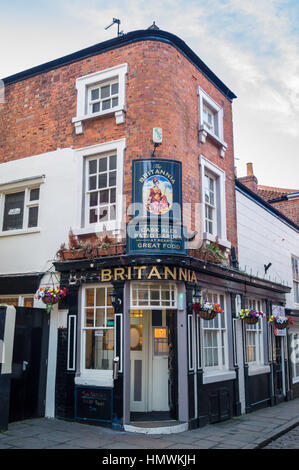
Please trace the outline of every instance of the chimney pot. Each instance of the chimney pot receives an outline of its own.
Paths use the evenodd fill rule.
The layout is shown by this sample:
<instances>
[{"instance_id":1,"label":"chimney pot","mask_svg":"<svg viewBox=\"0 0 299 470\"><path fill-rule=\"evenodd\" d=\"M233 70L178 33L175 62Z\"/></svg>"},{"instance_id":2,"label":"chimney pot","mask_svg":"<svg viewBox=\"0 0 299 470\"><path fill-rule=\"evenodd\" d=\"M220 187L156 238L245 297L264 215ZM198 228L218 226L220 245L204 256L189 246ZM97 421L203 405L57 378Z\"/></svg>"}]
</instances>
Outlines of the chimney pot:
<instances>
[{"instance_id":1,"label":"chimney pot","mask_svg":"<svg viewBox=\"0 0 299 470\"><path fill-rule=\"evenodd\" d=\"M254 176L253 169L253 165L250 161L250 163L247 163L247 176Z\"/></svg>"}]
</instances>

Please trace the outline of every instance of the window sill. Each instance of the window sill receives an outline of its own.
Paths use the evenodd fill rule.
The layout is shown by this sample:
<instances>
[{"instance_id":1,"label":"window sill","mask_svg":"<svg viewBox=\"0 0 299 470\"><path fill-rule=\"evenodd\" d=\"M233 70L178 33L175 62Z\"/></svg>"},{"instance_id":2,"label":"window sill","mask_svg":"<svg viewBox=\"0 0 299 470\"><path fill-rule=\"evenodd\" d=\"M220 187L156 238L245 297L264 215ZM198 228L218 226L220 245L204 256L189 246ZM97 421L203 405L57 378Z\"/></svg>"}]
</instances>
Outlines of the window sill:
<instances>
[{"instance_id":1,"label":"window sill","mask_svg":"<svg viewBox=\"0 0 299 470\"><path fill-rule=\"evenodd\" d=\"M203 384L207 384L217 382L219 382L236 379L236 373L235 371L231 371L225 370L227 371L215 371L205 372L204 370L203 377Z\"/></svg>"},{"instance_id":2,"label":"window sill","mask_svg":"<svg viewBox=\"0 0 299 470\"><path fill-rule=\"evenodd\" d=\"M270 367L269 365L265 366L250 366L249 364L248 375L251 376L263 374L270 373Z\"/></svg>"},{"instance_id":3,"label":"window sill","mask_svg":"<svg viewBox=\"0 0 299 470\"><path fill-rule=\"evenodd\" d=\"M112 221L114 222L108 222L101 224L97 224L85 227L73 229L73 233L76 235L85 235L97 233L101 233L104 229L104 225L105 227L107 232L113 232L114 236L120 233L120 224L117 224L116 221Z\"/></svg>"},{"instance_id":4,"label":"window sill","mask_svg":"<svg viewBox=\"0 0 299 470\"><path fill-rule=\"evenodd\" d=\"M72 119L72 121L75 126L76 135L77 134L82 134L83 132L83 125L82 121L86 121L91 120L105 116L111 116L114 114L116 122L116 124L121 124L125 122L125 107L123 106L118 106L118 107L97 113L83 115L81 116L77 116Z\"/></svg>"},{"instance_id":5,"label":"window sill","mask_svg":"<svg viewBox=\"0 0 299 470\"><path fill-rule=\"evenodd\" d=\"M205 231L202 235L203 240L207 240L215 243L216 241L216 236L208 233L206 232ZM230 249L231 248L231 244L228 240L220 239L218 237L218 244L223 247L226 248Z\"/></svg>"},{"instance_id":6,"label":"window sill","mask_svg":"<svg viewBox=\"0 0 299 470\"><path fill-rule=\"evenodd\" d=\"M225 153L227 149L227 143L225 142L221 139L215 134L209 130L206 126L202 125L201 125L199 129L199 139L201 143L205 143L207 138L208 137L219 149L219 153L220 157L224 158L225 157Z\"/></svg>"},{"instance_id":7,"label":"window sill","mask_svg":"<svg viewBox=\"0 0 299 470\"><path fill-rule=\"evenodd\" d=\"M103 387L113 387L113 380L112 371L98 371L95 376L83 375L82 375L75 377L75 384L78 385L94 386Z\"/></svg>"},{"instance_id":8,"label":"window sill","mask_svg":"<svg viewBox=\"0 0 299 470\"><path fill-rule=\"evenodd\" d=\"M17 230L12 230L4 231L0 232L0 237L5 237L19 235L23 235L35 233L39 233L41 231L40 228L36 228L32 229L28 229L24 230L25 229Z\"/></svg>"}]
</instances>

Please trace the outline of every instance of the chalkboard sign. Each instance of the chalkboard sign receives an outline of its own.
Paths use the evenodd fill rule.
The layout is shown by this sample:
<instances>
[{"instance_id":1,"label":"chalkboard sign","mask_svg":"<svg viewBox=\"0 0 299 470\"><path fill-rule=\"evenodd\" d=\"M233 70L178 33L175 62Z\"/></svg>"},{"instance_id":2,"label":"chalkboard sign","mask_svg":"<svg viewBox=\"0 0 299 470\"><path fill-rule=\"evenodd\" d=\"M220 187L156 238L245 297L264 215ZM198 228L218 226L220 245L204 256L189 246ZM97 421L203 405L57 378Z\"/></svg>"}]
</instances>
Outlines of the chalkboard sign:
<instances>
[{"instance_id":1,"label":"chalkboard sign","mask_svg":"<svg viewBox=\"0 0 299 470\"><path fill-rule=\"evenodd\" d=\"M75 418L80 420L101 421L109 422L112 421L113 391L113 389L102 388L96 387L81 387L79 386L75 388Z\"/></svg>"}]
</instances>

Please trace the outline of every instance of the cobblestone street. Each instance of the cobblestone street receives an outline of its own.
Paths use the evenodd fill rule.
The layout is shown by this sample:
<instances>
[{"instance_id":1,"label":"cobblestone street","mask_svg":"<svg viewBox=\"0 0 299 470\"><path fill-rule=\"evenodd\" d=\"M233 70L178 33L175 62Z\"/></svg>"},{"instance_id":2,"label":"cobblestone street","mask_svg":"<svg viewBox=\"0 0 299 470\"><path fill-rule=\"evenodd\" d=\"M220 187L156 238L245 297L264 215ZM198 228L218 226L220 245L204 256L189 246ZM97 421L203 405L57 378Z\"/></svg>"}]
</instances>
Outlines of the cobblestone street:
<instances>
[{"instance_id":1,"label":"cobblestone street","mask_svg":"<svg viewBox=\"0 0 299 470\"><path fill-rule=\"evenodd\" d=\"M297 426L297 427L291 430L264 447L266 449L299 449L299 426Z\"/></svg>"}]
</instances>

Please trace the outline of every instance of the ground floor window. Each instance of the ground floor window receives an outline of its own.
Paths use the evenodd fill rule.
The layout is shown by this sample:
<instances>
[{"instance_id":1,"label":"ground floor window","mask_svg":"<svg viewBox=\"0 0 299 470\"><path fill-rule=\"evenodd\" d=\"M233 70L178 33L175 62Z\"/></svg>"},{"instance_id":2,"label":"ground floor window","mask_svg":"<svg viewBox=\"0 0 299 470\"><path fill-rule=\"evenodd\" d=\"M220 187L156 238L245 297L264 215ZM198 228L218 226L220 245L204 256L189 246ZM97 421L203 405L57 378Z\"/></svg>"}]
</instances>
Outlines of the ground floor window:
<instances>
[{"instance_id":1,"label":"ground floor window","mask_svg":"<svg viewBox=\"0 0 299 470\"><path fill-rule=\"evenodd\" d=\"M82 334L83 356L83 368L89 370L113 370L114 348L114 309L111 303L110 293L113 287L88 287L84 289L83 296Z\"/></svg>"},{"instance_id":2,"label":"ground floor window","mask_svg":"<svg viewBox=\"0 0 299 470\"><path fill-rule=\"evenodd\" d=\"M177 304L177 294L176 285L173 283L164 282L162 283L131 283L131 308L135 309L148 307L153 308L176 308Z\"/></svg>"},{"instance_id":3,"label":"ground floor window","mask_svg":"<svg viewBox=\"0 0 299 470\"><path fill-rule=\"evenodd\" d=\"M215 291L203 290L201 294L202 301L206 301L219 304L223 310L223 312L219 314L212 320L201 320L202 342L203 367L205 371L209 371L223 369L227 369L228 365L227 356L226 319L225 298L223 294Z\"/></svg>"},{"instance_id":4,"label":"ground floor window","mask_svg":"<svg viewBox=\"0 0 299 470\"><path fill-rule=\"evenodd\" d=\"M259 319L259 321L255 324L245 324L246 343L247 361L249 365L260 365L264 364L263 343L263 319ZM255 309L258 311L262 311L262 304L261 300L251 298L247 298L245 302L245 308L251 309Z\"/></svg>"},{"instance_id":5,"label":"ground floor window","mask_svg":"<svg viewBox=\"0 0 299 470\"><path fill-rule=\"evenodd\" d=\"M299 333L290 333L290 337L291 341L290 340L291 352L291 357L290 355L291 361L292 373L293 381L295 382L299 381L299 355L298 351L299 343Z\"/></svg>"},{"instance_id":6,"label":"ground floor window","mask_svg":"<svg viewBox=\"0 0 299 470\"><path fill-rule=\"evenodd\" d=\"M11 295L7 296L0 296L0 304L14 305L15 307L20 306L28 307L32 308L34 304L34 297L33 295L23 296L14 295Z\"/></svg>"}]
</instances>

